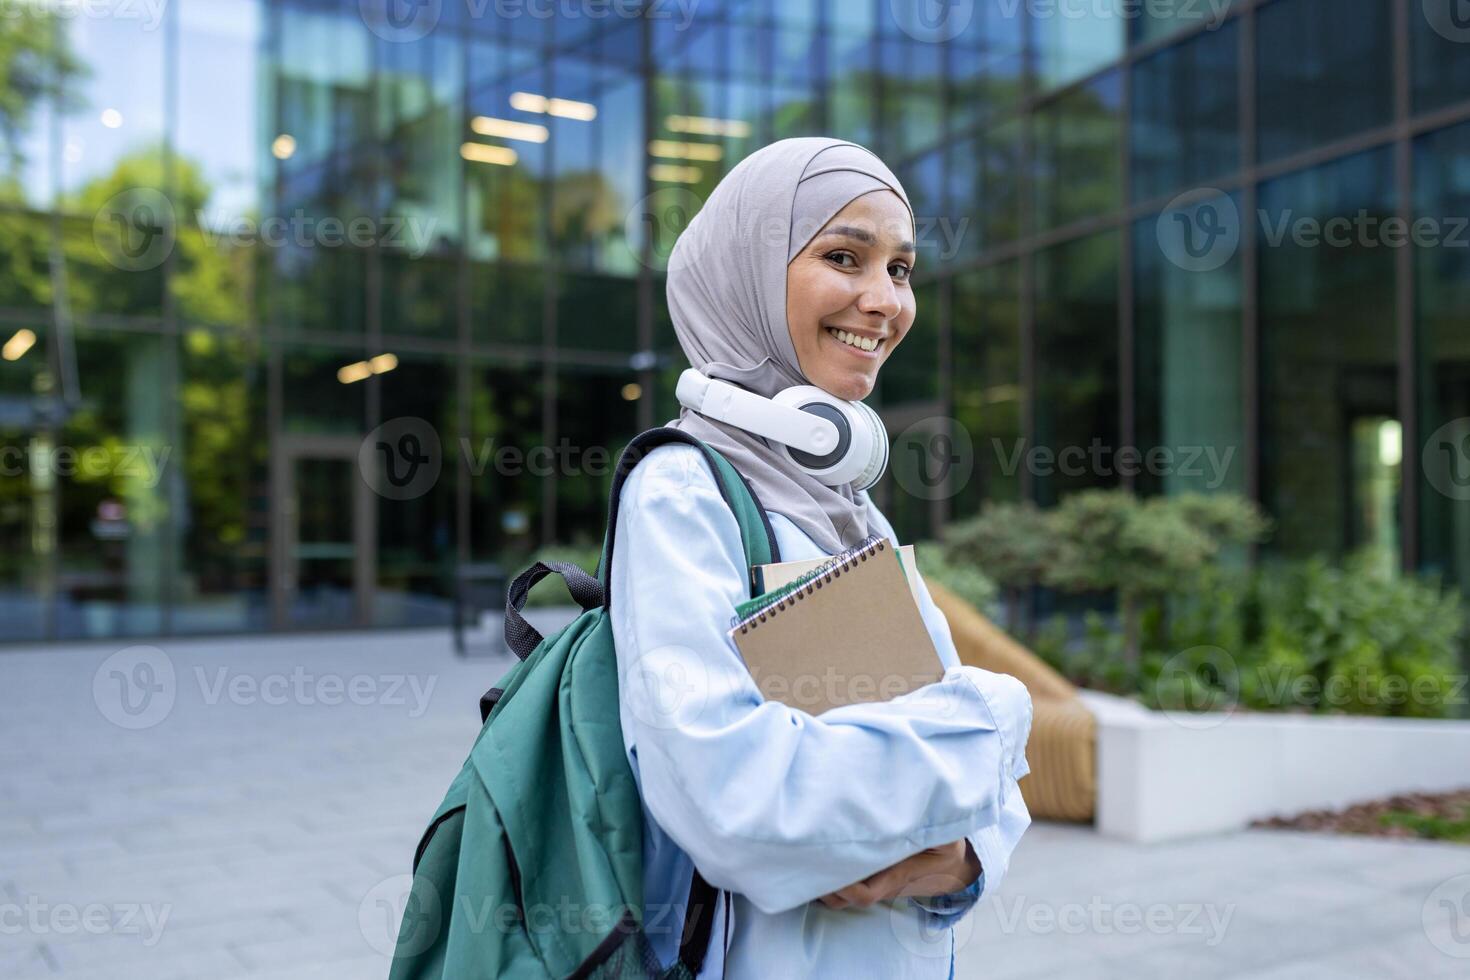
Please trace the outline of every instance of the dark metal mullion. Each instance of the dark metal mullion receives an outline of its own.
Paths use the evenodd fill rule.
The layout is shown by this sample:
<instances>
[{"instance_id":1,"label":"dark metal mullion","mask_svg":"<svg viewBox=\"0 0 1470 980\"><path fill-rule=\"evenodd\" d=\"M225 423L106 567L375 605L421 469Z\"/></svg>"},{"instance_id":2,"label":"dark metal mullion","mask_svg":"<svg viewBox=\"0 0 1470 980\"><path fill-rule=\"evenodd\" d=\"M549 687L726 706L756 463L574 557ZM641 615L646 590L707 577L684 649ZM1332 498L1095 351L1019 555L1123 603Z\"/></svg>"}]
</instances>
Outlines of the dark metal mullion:
<instances>
[{"instance_id":1,"label":"dark metal mullion","mask_svg":"<svg viewBox=\"0 0 1470 980\"><path fill-rule=\"evenodd\" d=\"M456 206L460 222L456 260L456 343L457 349L455 379L457 398L456 414L459 439L450 454L455 466L455 532L457 565L462 566L472 560L472 510L471 477L467 455L461 448L474 445L473 421L470 404L474 382L470 359L471 339L470 266L468 244L470 221L467 187L467 161L456 152ZM471 43L467 36L459 36L457 47L462 82L459 87L460 102L455 117L461 128L459 138L464 139L464 124L469 108L469 52ZM458 589L457 576L450 587Z\"/></svg>"},{"instance_id":2,"label":"dark metal mullion","mask_svg":"<svg viewBox=\"0 0 1470 980\"><path fill-rule=\"evenodd\" d=\"M1036 250L1027 248L1019 253L1019 342L1021 357L1022 408L1021 431L1023 443L1034 445L1036 440L1037 365L1036 336ZM1033 115L1021 118L1020 230L1023 236L1029 235L1035 224ZM1022 24L1022 101L1029 99L1036 85L1034 37L1029 17ZM1023 466L1020 471L1020 498L1026 501L1036 501L1035 477L1030 467Z\"/></svg>"},{"instance_id":3,"label":"dark metal mullion","mask_svg":"<svg viewBox=\"0 0 1470 980\"><path fill-rule=\"evenodd\" d=\"M178 399L163 394L178 391L180 375L180 349L183 339L172 283L177 267L177 247L169 250L162 268L162 316L166 331L159 344L163 351L161 389L163 430L169 440L182 440ZM176 4L167 9L164 26L164 140L162 158L165 189L171 201L177 193L175 146L178 136L177 96L179 39L178 28L178 8ZM163 491L167 504L164 524L165 546L161 551L160 615L159 632L164 635L172 635L174 604L178 596L177 581L180 570L177 555L182 544L177 538L182 501L182 489L179 479L170 476L165 482ZM175 246L182 230L175 216Z\"/></svg>"},{"instance_id":4,"label":"dark metal mullion","mask_svg":"<svg viewBox=\"0 0 1470 980\"><path fill-rule=\"evenodd\" d=\"M286 515L282 509L286 501L277 493L288 478L289 461L283 458L283 440L284 392L282 335L279 326L279 308L274 290L266 289L263 299L262 335L266 344L268 466L267 482L271 492L268 510L268 579L270 614L269 629L279 631L289 627L289 601L285 586L289 557L286 553ZM271 86L272 120L277 132L282 119L282 77L281 62L282 8L273 4L267 11L266 63L276 67ZM264 213L273 215L279 212L283 192L284 162L272 156L272 179L269 186L270 199ZM252 255L252 264L272 266L275 253L257 253Z\"/></svg>"},{"instance_id":5,"label":"dark metal mullion","mask_svg":"<svg viewBox=\"0 0 1470 980\"><path fill-rule=\"evenodd\" d=\"M1259 247L1255 220L1258 204L1258 182L1248 177L1241 186L1243 219L1240 276L1241 300L1241 358L1245 493L1248 499L1261 503L1261 389L1259 295ZM1255 10L1251 9L1242 17L1238 46L1239 69L1237 78L1240 166L1246 174L1256 174L1256 70L1255 43L1257 24ZM1254 560L1255 548L1253 544L1249 549Z\"/></svg>"},{"instance_id":6,"label":"dark metal mullion","mask_svg":"<svg viewBox=\"0 0 1470 980\"><path fill-rule=\"evenodd\" d=\"M1118 437L1121 446L1134 446L1136 442L1136 409L1135 295L1135 254L1132 222L1125 222L1119 228L1119 258L1117 276L1118 365L1117 372L1119 391ZM1119 197L1126 211L1131 199L1131 131L1134 64L1130 61L1120 68L1121 102L1122 106L1118 154L1119 164ZM1122 488L1131 491L1136 490L1136 471L1119 474Z\"/></svg>"},{"instance_id":7,"label":"dark metal mullion","mask_svg":"<svg viewBox=\"0 0 1470 980\"><path fill-rule=\"evenodd\" d=\"M552 238L550 218L553 206L554 140L548 140L545 144L542 181L540 191L542 240L545 251L542 317L543 326L542 345L542 440L545 447L554 446L558 429L558 386L557 315L560 266ZM557 474L554 468L541 482L541 524L543 545L556 540L557 524ZM554 92L552 73L553 58L544 60L541 76L543 91ZM547 50L551 44L552 24L548 19L541 42L542 51ZM547 121L554 127L556 116Z\"/></svg>"},{"instance_id":8,"label":"dark metal mullion","mask_svg":"<svg viewBox=\"0 0 1470 980\"><path fill-rule=\"evenodd\" d=\"M1419 460L1418 341L1416 298L1416 246L1410 241L1395 252L1395 304L1398 333L1398 401L1401 430L1402 460ZM1408 0L1394 0L1393 13L1394 73L1394 119L1398 131L1394 149L1396 215L1409 228L1414 218L1413 143L1407 127L1412 114L1410 16ZM1405 465L1401 460L1400 513L1401 562L1404 570L1411 573L1419 565L1419 497L1422 487L1422 469L1417 465Z\"/></svg>"},{"instance_id":9,"label":"dark metal mullion","mask_svg":"<svg viewBox=\"0 0 1470 980\"><path fill-rule=\"evenodd\" d=\"M656 72L652 63L652 26L645 7L639 22L640 51L639 74L642 102L642 126L640 142L640 184L643 200L649 201L653 192L650 170L652 160L649 149L655 130L655 117L657 110L655 87ZM637 346L640 351L651 351L654 347L654 321L655 299L652 266L652 236L650 232L641 241L636 283L637 321L636 328ZM636 406L638 428L642 431L652 427L654 418L658 364L640 371L637 378L643 393Z\"/></svg>"}]
</instances>

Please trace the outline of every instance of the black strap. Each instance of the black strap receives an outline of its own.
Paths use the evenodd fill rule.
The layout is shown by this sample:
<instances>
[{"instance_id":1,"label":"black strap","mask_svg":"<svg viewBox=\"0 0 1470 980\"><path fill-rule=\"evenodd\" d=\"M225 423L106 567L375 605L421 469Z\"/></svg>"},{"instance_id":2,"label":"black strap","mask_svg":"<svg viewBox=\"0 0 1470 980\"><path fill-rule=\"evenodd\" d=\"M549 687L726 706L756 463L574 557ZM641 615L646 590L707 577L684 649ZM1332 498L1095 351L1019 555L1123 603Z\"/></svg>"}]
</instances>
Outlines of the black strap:
<instances>
[{"instance_id":1,"label":"black strap","mask_svg":"<svg viewBox=\"0 0 1470 980\"><path fill-rule=\"evenodd\" d=\"M695 869L692 877L679 953L679 959L694 977L698 975L706 957L714 919L718 891Z\"/></svg>"},{"instance_id":2,"label":"black strap","mask_svg":"<svg viewBox=\"0 0 1470 980\"><path fill-rule=\"evenodd\" d=\"M504 628L507 644L520 660L525 660L543 640L543 635L528 623L520 613L532 587L548 574L561 574L574 601L584 610L599 608L603 603L603 587L599 580L573 563L538 561L514 579L508 588Z\"/></svg>"},{"instance_id":3,"label":"black strap","mask_svg":"<svg viewBox=\"0 0 1470 980\"><path fill-rule=\"evenodd\" d=\"M623 484L639 462L657 447L673 443L687 444L699 449L705 456L722 496L733 509L735 504L730 498L716 462L713 450L697 438L681 430L668 427L649 429L633 439L622 453L613 475L608 512L607 535L605 550L599 570L599 578L603 584L605 605L611 609L611 572L613 551L616 544L616 530ZM781 561L778 544L765 509L750 483L737 469L736 473L755 504L760 516L773 563Z\"/></svg>"}]
</instances>

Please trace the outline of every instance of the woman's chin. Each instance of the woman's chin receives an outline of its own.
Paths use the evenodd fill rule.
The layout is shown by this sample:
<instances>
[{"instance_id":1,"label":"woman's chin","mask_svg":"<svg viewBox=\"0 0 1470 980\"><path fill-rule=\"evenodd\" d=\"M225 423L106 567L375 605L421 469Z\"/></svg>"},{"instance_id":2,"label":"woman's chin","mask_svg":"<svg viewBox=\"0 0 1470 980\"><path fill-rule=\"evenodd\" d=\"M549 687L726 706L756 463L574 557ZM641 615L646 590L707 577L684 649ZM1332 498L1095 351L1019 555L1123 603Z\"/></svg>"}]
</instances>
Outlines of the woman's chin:
<instances>
[{"instance_id":1,"label":"woman's chin","mask_svg":"<svg viewBox=\"0 0 1470 980\"><path fill-rule=\"evenodd\" d=\"M816 382L819 387L838 398L848 401L862 401L871 393L875 385L876 377L860 372L843 371L845 372L833 372L826 377Z\"/></svg>"}]
</instances>

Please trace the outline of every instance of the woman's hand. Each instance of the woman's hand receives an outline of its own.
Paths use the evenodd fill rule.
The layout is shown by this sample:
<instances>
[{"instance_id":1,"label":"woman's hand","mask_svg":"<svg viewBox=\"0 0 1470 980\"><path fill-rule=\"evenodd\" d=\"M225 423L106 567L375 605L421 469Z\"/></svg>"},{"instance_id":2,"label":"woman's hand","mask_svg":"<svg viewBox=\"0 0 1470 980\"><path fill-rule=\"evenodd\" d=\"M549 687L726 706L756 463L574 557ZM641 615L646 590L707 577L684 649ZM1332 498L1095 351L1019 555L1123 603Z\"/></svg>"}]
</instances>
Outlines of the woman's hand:
<instances>
[{"instance_id":1,"label":"woman's hand","mask_svg":"<svg viewBox=\"0 0 1470 980\"><path fill-rule=\"evenodd\" d=\"M962 839L945 845L929 848L905 859L858 882L821 897L820 901L829 908L867 907L877 902L912 896L935 896L963 890L978 878L982 870L981 863L967 840Z\"/></svg>"}]
</instances>

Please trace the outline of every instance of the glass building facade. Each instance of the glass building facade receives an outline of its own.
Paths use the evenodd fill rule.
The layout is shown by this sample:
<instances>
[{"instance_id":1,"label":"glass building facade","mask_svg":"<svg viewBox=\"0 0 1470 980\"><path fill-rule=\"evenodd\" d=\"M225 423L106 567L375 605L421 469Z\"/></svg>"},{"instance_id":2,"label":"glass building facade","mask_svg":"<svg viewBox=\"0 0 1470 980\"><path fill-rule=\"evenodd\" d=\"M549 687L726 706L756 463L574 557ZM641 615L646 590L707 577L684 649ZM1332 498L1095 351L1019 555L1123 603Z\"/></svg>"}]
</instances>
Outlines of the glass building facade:
<instances>
[{"instance_id":1,"label":"glass building facade","mask_svg":"<svg viewBox=\"0 0 1470 980\"><path fill-rule=\"evenodd\" d=\"M672 388L682 363L663 301L662 264L677 233L722 174L755 148L782 137L831 134L871 146L903 177L920 222L916 328L886 368L874 400L895 434L944 430L965 459L932 483L889 476L876 495L904 537L926 537L989 500L1055 501L1081 488L1125 486L1143 493L1232 490L1260 499L1277 524L1267 551L1292 556L1375 548L1385 561L1470 584L1470 125L1470 25L1456 6L1395 0L1067 0L932 4L924 0L173 0L105 5L21 4L0 25L0 463L0 609L5 641L444 623L456 565L493 559L513 564L544 544L594 542L601 532L611 460L631 436L676 414ZM362 469L386 445L437 469L408 492L370 490Z\"/></svg>"}]
</instances>

